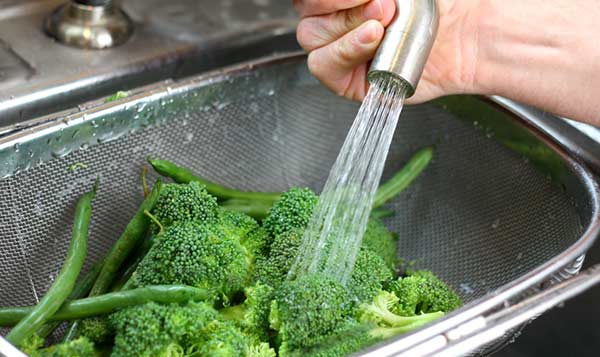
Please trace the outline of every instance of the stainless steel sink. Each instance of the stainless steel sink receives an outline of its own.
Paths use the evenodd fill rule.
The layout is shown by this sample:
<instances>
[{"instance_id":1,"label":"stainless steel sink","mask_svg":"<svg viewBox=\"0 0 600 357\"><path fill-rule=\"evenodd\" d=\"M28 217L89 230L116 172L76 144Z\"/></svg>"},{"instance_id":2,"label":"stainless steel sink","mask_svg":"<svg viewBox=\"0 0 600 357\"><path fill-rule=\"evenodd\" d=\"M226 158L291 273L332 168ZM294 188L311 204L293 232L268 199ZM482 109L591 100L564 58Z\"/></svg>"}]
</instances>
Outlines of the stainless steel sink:
<instances>
[{"instance_id":1,"label":"stainless steel sink","mask_svg":"<svg viewBox=\"0 0 600 357\"><path fill-rule=\"evenodd\" d=\"M105 50L87 50L66 46L55 41L42 30L44 21L63 0L0 0L0 128L5 128L31 118L76 106L88 100L105 96L120 90L124 90L159 81L179 78L277 52L298 48L294 33L296 19L288 2L263 0L251 1L161 1L131 0L123 2L123 7L135 23L134 35L125 45Z\"/></svg>"}]
</instances>

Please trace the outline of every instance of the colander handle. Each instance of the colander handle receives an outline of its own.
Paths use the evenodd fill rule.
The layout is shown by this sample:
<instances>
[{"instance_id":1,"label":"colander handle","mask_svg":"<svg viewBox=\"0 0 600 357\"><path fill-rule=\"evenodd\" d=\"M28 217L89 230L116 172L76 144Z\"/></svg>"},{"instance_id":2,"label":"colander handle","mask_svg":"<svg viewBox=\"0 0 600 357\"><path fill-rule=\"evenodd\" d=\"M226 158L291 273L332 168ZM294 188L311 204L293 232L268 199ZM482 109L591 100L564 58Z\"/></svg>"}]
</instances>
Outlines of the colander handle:
<instances>
[{"instance_id":1,"label":"colander handle","mask_svg":"<svg viewBox=\"0 0 600 357\"><path fill-rule=\"evenodd\" d=\"M579 295L600 282L600 263L570 279L566 280L536 294L518 303L487 316L478 316L444 333L422 342L408 350L395 355L399 356L430 355L439 356L461 356L474 351L485 345L511 333L513 329L535 318L545 312L567 300ZM431 345L438 346L432 350Z\"/></svg>"}]
</instances>

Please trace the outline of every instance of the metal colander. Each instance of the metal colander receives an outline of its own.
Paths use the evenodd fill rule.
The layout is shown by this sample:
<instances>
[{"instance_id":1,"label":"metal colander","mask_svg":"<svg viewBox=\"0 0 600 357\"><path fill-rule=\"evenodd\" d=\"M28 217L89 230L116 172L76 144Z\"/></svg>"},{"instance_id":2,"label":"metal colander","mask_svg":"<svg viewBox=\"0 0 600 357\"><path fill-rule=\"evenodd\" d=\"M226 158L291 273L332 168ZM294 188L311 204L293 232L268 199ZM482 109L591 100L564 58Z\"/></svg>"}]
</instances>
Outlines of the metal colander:
<instances>
[{"instance_id":1,"label":"metal colander","mask_svg":"<svg viewBox=\"0 0 600 357\"><path fill-rule=\"evenodd\" d=\"M168 82L141 89L118 101L89 103L74 110L41 118L14 128L7 128L0 140L0 212L0 302L2 306L35 304L50 286L62 264L69 241L74 202L99 176L102 183L94 204L86 268L103 256L120 234L142 199L140 172L147 156L169 159L210 180L239 189L276 191L295 186L307 186L320 191L360 105L332 95L307 73L304 55L285 55L178 82ZM434 145L436 158L420 178L389 205L397 213L385 222L400 238L398 256L416 266L431 269L456 289L467 304L463 309L433 326L432 335L483 312L506 308L526 294L542 290L544 282L583 254L595 238L598 201L595 183L588 172L560 149L513 114L486 99L463 96L404 109L390 150L384 179L400 168L420 147ZM424 337L428 329L404 338L404 348Z\"/></svg>"}]
</instances>

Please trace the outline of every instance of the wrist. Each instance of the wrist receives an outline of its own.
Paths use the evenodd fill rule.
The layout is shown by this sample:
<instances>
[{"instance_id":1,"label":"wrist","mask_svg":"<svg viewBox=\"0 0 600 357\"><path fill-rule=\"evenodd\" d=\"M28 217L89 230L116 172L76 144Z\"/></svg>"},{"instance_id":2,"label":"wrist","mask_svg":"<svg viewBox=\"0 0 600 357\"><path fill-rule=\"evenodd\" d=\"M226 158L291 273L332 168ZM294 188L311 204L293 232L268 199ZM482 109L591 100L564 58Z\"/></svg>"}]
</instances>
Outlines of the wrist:
<instances>
[{"instance_id":1,"label":"wrist","mask_svg":"<svg viewBox=\"0 0 600 357\"><path fill-rule=\"evenodd\" d=\"M594 19L600 16L600 9L593 5L594 1L584 1L577 3L570 0L488 0L479 2L477 32L477 57L476 78L474 86L477 93L499 95L547 110L558 115L589 122L600 117L595 93L600 93L600 64L593 59L600 57L600 49L591 35L598 32Z\"/></svg>"}]
</instances>

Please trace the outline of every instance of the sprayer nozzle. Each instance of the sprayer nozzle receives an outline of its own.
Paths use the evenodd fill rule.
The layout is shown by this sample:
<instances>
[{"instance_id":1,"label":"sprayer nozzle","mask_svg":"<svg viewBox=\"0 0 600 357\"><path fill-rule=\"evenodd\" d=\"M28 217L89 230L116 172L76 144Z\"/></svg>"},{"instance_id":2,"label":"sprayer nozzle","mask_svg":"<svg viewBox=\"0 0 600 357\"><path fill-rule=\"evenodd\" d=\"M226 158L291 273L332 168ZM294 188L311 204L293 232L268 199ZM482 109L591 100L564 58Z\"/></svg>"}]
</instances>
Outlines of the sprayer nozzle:
<instances>
[{"instance_id":1,"label":"sprayer nozzle","mask_svg":"<svg viewBox=\"0 0 600 357\"><path fill-rule=\"evenodd\" d=\"M385 72L393 74L406 83L408 88L407 97L413 96L434 42L439 22L436 0L396 0L396 15L387 29L383 40L372 62L368 75L369 81Z\"/></svg>"}]
</instances>

